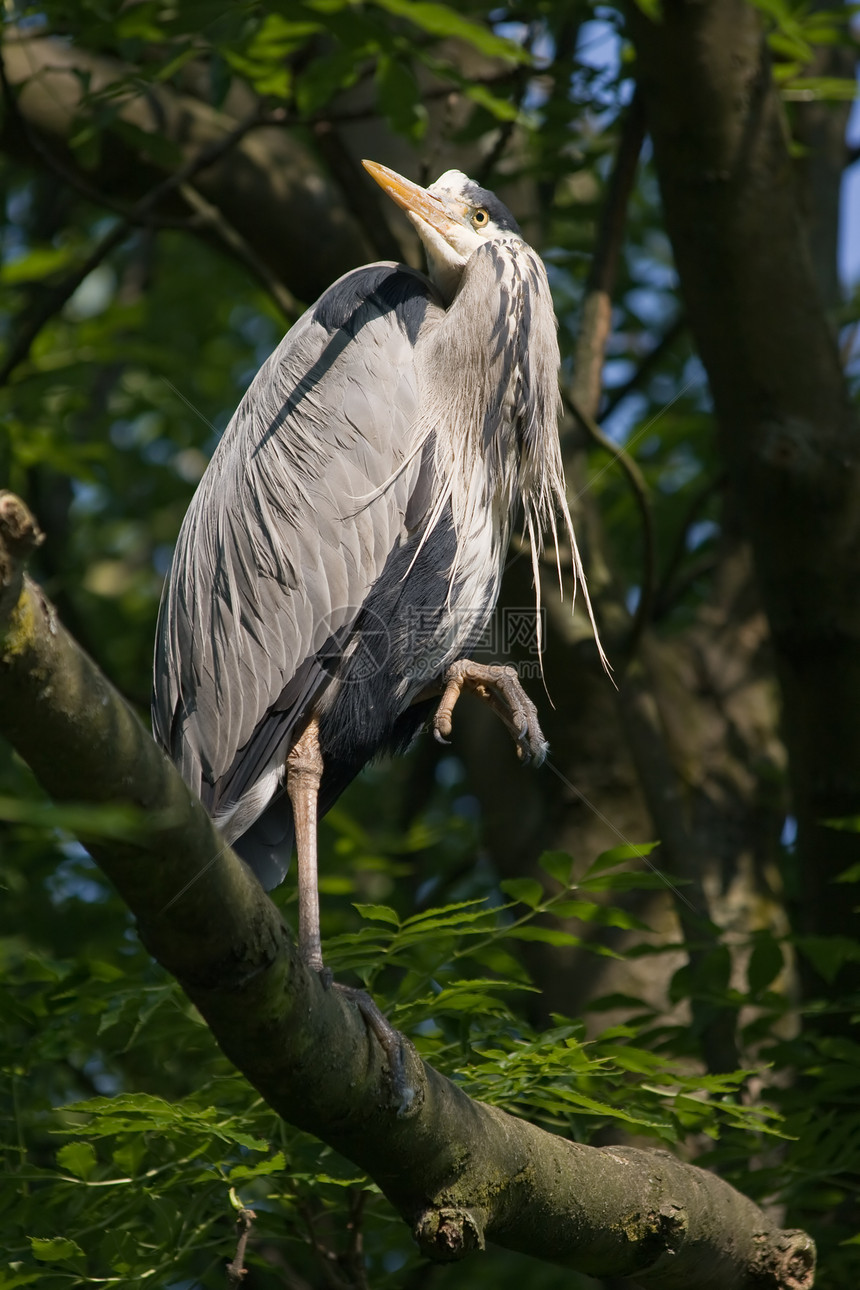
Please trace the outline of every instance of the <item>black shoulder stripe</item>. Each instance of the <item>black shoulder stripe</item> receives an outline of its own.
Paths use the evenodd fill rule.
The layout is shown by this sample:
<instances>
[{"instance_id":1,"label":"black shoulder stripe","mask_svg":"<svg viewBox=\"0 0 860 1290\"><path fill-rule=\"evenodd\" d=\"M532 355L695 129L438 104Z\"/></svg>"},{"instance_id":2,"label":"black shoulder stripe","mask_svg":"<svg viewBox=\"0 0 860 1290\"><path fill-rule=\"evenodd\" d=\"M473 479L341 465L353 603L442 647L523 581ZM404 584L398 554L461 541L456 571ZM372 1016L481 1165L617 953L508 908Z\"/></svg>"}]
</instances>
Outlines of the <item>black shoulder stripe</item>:
<instances>
[{"instance_id":1,"label":"black shoulder stripe","mask_svg":"<svg viewBox=\"0 0 860 1290\"><path fill-rule=\"evenodd\" d=\"M410 341L414 344L425 316L428 303L435 298L435 292L429 281L420 274L404 266L377 262L348 274L332 285L320 298L314 307L314 319L331 333L349 326L362 306L372 299L381 313L392 311L397 313Z\"/></svg>"}]
</instances>

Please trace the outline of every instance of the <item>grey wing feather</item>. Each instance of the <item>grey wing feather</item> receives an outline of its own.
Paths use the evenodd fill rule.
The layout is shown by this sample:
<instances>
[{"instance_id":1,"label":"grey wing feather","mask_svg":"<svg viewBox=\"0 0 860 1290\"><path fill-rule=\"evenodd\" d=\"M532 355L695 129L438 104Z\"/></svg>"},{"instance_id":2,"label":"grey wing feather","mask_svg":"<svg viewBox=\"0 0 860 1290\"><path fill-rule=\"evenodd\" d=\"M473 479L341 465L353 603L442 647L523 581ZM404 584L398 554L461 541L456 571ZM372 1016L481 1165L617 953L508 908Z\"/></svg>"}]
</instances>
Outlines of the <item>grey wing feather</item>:
<instances>
[{"instance_id":1,"label":"grey wing feather","mask_svg":"<svg viewBox=\"0 0 860 1290\"><path fill-rule=\"evenodd\" d=\"M213 815L231 806L288 746L291 726L328 677L316 658L332 636L348 628L405 529L405 517L422 469L412 441L420 406L413 347L419 331L444 315L428 279L401 266L380 264L344 276L294 326L254 380L219 444L182 526L160 613L156 650L153 720L154 732Z\"/></svg>"}]
</instances>

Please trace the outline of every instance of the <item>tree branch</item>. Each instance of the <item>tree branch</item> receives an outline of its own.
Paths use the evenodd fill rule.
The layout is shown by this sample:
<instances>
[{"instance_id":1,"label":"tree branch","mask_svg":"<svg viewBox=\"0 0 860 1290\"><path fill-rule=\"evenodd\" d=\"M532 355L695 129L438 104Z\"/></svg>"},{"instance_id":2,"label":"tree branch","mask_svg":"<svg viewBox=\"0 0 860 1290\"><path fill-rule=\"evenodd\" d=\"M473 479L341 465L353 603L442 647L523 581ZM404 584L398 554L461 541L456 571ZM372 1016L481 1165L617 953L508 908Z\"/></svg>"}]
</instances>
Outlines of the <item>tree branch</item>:
<instances>
[{"instance_id":1,"label":"tree branch","mask_svg":"<svg viewBox=\"0 0 860 1290\"><path fill-rule=\"evenodd\" d=\"M195 186L266 263L271 272L303 301L314 300L335 277L367 259L368 247L310 152L279 118L263 113L240 140L231 142L231 152L213 158ZM0 123L0 146L15 156L29 157L34 135L61 157L66 169L81 170L80 161L68 145L75 126L89 117L88 96L111 90L119 121L172 146L183 163L235 131L237 119L165 84L149 84L142 93L129 66L49 37L31 35L13 28L4 33L3 50L7 79L14 90L20 116ZM132 202L146 196L168 169L158 155L151 157L108 129L104 132L101 161L86 176L100 190ZM172 212L184 209L178 201Z\"/></svg>"},{"instance_id":2,"label":"tree branch","mask_svg":"<svg viewBox=\"0 0 860 1290\"><path fill-rule=\"evenodd\" d=\"M257 254L252 245L232 226L218 209L204 198L191 183L182 182L179 191L189 206L197 212L198 226L211 229L226 248L240 260L257 279L287 321L291 323L296 321L303 311L302 307L286 286L278 280L265 263Z\"/></svg>"},{"instance_id":3,"label":"tree branch","mask_svg":"<svg viewBox=\"0 0 860 1290\"><path fill-rule=\"evenodd\" d=\"M594 444L610 456L611 463L618 463L630 485L642 523L642 577L639 600L630 630L624 644L624 652L628 656L635 654L643 631L652 616L656 575L656 552L653 521L647 484L638 464L625 448L609 439L595 419L569 395L564 395L564 400L570 410L586 431Z\"/></svg>"},{"instance_id":4,"label":"tree branch","mask_svg":"<svg viewBox=\"0 0 860 1290\"><path fill-rule=\"evenodd\" d=\"M149 212L168 195L190 184L190 180L228 153L259 121L259 113L255 111L250 117L236 125L233 130L206 146L148 192L119 223L102 238L83 261L60 281L46 291L43 300L18 327L15 341L0 370L0 386L5 384L14 370L27 356L41 329L67 302L87 276L122 243L136 224L144 221Z\"/></svg>"},{"instance_id":5,"label":"tree branch","mask_svg":"<svg viewBox=\"0 0 860 1290\"><path fill-rule=\"evenodd\" d=\"M247 1273L244 1263L247 1243L252 1230L256 1215L255 1211L243 1207L238 1213L236 1223L238 1236L236 1252L232 1261L228 1263L226 1269L228 1285L232 1290L241 1286Z\"/></svg>"},{"instance_id":6,"label":"tree branch","mask_svg":"<svg viewBox=\"0 0 860 1290\"><path fill-rule=\"evenodd\" d=\"M615 286L629 203L645 132L645 119L641 96L637 93L624 115L619 144L602 211L584 299L574 358L573 396L583 411L593 417L598 411L606 344L611 330L611 297Z\"/></svg>"},{"instance_id":7,"label":"tree branch","mask_svg":"<svg viewBox=\"0 0 860 1290\"><path fill-rule=\"evenodd\" d=\"M330 1144L369 1173L404 1218L425 1256L453 1261L483 1247L487 1240L596 1275L633 1276L642 1287L694 1287L700 1290L805 1290L813 1284L814 1244L805 1233L777 1230L754 1204L712 1174L680 1162L664 1151L591 1147L562 1139L472 1099L407 1048L406 1071L415 1093L407 1113L396 1113L381 1051L369 1035L355 1005L304 967L274 905L221 838L202 807L120 697L64 630L43 593L21 571L39 532L22 502L0 493L0 726L51 795L61 800L128 802L140 811L141 829L135 838L120 844L92 843L90 851L133 911L144 945L177 978L226 1053L279 1115Z\"/></svg>"},{"instance_id":8,"label":"tree branch","mask_svg":"<svg viewBox=\"0 0 860 1290\"><path fill-rule=\"evenodd\" d=\"M643 556L639 603L622 647L625 658L635 655L642 632L650 617L655 579L655 554L651 508L644 479L633 461L624 451L608 441L595 420L600 401L605 353L612 323L612 296L615 286L629 203L645 133L645 119L641 96L637 91L624 116L619 145L601 213L594 253L590 267L574 354L574 372L568 397L573 412L596 444L610 451L614 460L619 460L632 488L643 526ZM616 603L610 612L613 619L626 620L626 611L616 597Z\"/></svg>"}]
</instances>

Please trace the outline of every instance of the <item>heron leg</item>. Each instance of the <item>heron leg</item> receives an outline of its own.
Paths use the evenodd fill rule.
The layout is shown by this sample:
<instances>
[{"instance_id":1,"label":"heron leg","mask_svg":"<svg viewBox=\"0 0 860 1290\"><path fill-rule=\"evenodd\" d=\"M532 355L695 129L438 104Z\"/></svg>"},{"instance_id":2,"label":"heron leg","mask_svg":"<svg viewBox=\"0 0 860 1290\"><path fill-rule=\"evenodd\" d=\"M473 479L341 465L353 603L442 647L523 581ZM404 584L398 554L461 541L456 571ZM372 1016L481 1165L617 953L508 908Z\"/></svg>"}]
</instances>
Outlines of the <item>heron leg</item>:
<instances>
[{"instance_id":1,"label":"heron leg","mask_svg":"<svg viewBox=\"0 0 860 1290\"><path fill-rule=\"evenodd\" d=\"M415 1094L407 1083L403 1037L387 1020L366 990L333 982L323 963L320 933L317 853L318 793L323 770L323 760L319 744L318 720L313 718L287 757L286 770L287 791L293 808L297 856L299 915L298 942L299 953L306 966L321 975L326 989L332 986L356 1004L366 1025L380 1044L387 1057L392 1088L398 1101L398 1113L405 1114Z\"/></svg>"},{"instance_id":2,"label":"heron leg","mask_svg":"<svg viewBox=\"0 0 860 1290\"><path fill-rule=\"evenodd\" d=\"M537 765L542 764L549 748L541 729L536 707L523 690L515 668L507 665L484 665L462 658L451 664L442 676L442 697L433 720L433 733L438 742L447 742L451 733L453 709L464 689L469 689L486 701L507 728L516 742L518 755L525 763L533 759ZM425 693L422 697L431 697Z\"/></svg>"},{"instance_id":3,"label":"heron leg","mask_svg":"<svg viewBox=\"0 0 860 1290\"><path fill-rule=\"evenodd\" d=\"M296 842L299 913L298 920L298 944L300 956L306 965L317 972L323 972L320 932L317 851L317 814L318 792L323 770L323 761L319 743L318 721L314 716L288 755L286 765L286 785L293 811Z\"/></svg>"}]
</instances>

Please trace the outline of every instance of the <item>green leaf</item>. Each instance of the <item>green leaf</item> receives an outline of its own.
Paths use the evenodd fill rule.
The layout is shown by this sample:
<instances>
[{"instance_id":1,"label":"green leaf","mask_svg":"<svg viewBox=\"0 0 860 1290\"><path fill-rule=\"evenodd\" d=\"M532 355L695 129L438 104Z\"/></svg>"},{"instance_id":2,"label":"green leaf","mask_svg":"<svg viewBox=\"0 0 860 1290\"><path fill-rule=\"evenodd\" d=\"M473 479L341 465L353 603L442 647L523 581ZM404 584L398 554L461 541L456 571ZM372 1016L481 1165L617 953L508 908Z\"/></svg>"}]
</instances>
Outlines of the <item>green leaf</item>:
<instances>
[{"instance_id":1,"label":"green leaf","mask_svg":"<svg viewBox=\"0 0 860 1290\"><path fill-rule=\"evenodd\" d=\"M515 901L522 903L534 909L542 903L544 896L544 890L542 886L537 880L529 878L515 878L501 881L500 889Z\"/></svg>"},{"instance_id":2,"label":"green leaf","mask_svg":"<svg viewBox=\"0 0 860 1290\"><path fill-rule=\"evenodd\" d=\"M574 900L561 900L551 904L551 911L554 916L561 918L575 918L585 922L594 922L604 926L613 926L629 930L650 930L645 923L634 915L618 907L599 904L593 902Z\"/></svg>"},{"instance_id":3,"label":"green leaf","mask_svg":"<svg viewBox=\"0 0 860 1290\"><path fill-rule=\"evenodd\" d=\"M802 64L808 62L814 53L808 42L797 34L781 31L771 33L768 39L768 43L775 52L787 58L797 60Z\"/></svg>"},{"instance_id":4,"label":"green leaf","mask_svg":"<svg viewBox=\"0 0 860 1290\"><path fill-rule=\"evenodd\" d=\"M795 942L798 948L812 964L816 971L831 985L841 967L846 963L860 961L860 945L857 941L841 936L803 936L796 938Z\"/></svg>"},{"instance_id":5,"label":"green leaf","mask_svg":"<svg viewBox=\"0 0 860 1290\"><path fill-rule=\"evenodd\" d=\"M363 60L377 52L376 47L370 45L363 49L348 48L313 60L296 79L295 96L298 108L304 114L310 116L321 110L335 94L354 85L362 71Z\"/></svg>"},{"instance_id":6,"label":"green leaf","mask_svg":"<svg viewBox=\"0 0 860 1290\"><path fill-rule=\"evenodd\" d=\"M476 83L465 82L461 88L467 97L488 111L498 120L514 122L520 119L521 111L517 105L493 93L487 86Z\"/></svg>"},{"instance_id":7,"label":"green leaf","mask_svg":"<svg viewBox=\"0 0 860 1290\"><path fill-rule=\"evenodd\" d=\"M471 21L445 5L417 0L370 0L378 7L397 17L404 18L428 34L442 38L455 38L465 41L489 57L501 59L510 63L530 63L531 58L528 52L521 46L496 34L487 28Z\"/></svg>"},{"instance_id":8,"label":"green leaf","mask_svg":"<svg viewBox=\"0 0 860 1290\"><path fill-rule=\"evenodd\" d=\"M547 851L542 854L539 860L540 867L554 878L567 889L571 888L573 863L572 857L568 853L561 851Z\"/></svg>"},{"instance_id":9,"label":"green leaf","mask_svg":"<svg viewBox=\"0 0 860 1290\"><path fill-rule=\"evenodd\" d=\"M76 1242L68 1238L59 1236L51 1238L29 1237L32 1253L39 1260L49 1262L58 1262L84 1258L84 1252Z\"/></svg>"},{"instance_id":10,"label":"green leaf","mask_svg":"<svg viewBox=\"0 0 860 1290\"><path fill-rule=\"evenodd\" d=\"M396 132L407 136L417 141L426 131L428 115L421 101L417 83L409 68L397 59L386 55L380 55L377 65L376 78L377 95L380 108Z\"/></svg>"},{"instance_id":11,"label":"green leaf","mask_svg":"<svg viewBox=\"0 0 860 1290\"><path fill-rule=\"evenodd\" d=\"M657 871L647 871L637 870L600 874L593 877L586 877L578 883L578 889L585 891L620 891L658 889L664 889L679 885L681 881Z\"/></svg>"},{"instance_id":12,"label":"green leaf","mask_svg":"<svg viewBox=\"0 0 860 1290\"><path fill-rule=\"evenodd\" d=\"M528 925L509 929L505 932L506 936L514 939L544 943L559 947L578 946L582 944L581 938L559 929Z\"/></svg>"},{"instance_id":13,"label":"green leaf","mask_svg":"<svg viewBox=\"0 0 860 1290\"><path fill-rule=\"evenodd\" d=\"M470 919L484 917L497 913L497 909L490 908L486 898L480 898L456 902L443 906L433 908L411 916L403 920L403 927L413 927L422 923L426 923L432 926L456 925L465 911L471 911L468 916Z\"/></svg>"},{"instance_id":14,"label":"green leaf","mask_svg":"<svg viewBox=\"0 0 860 1290\"><path fill-rule=\"evenodd\" d=\"M359 903L354 902L353 906L363 920L381 921L400 927L400 919L396 911L389 907L381 904Z\"/></svg>"},{"instance_id":15,"label":"green leaf","mask_svg":"<svg viewBox=\"0 0 860 1290\"><path fill-rule=\"evenodd\" d=\"M71 246L34 248L26 254L5 263L0 270L0 281L9 286L34 282L59 273L76 260L75 249Z\"/></svg>"},{"instance_id":16,"label":"green leaf","mask_svg":"<svg viewBox=\"0 0 860 1290\"><path fill-rule=\"evenodd\" d=\"M664 1065L663 1059L658 1055L636 1047L624 1045L601 1044L600 1049L601 1056L610 1058L615 1065L621 1069L653 1078L656 1071Z\"/></svg>"},{"instance_id":17,"label":"green leaf","mask_svg":"<svg viewBox=\"0 0 860 1290\"><path fill-rule=\"evenodd\" d=\"M82 838L110 838L118 840L130 839L163 826L167 823L167 812L144 812L134 806L117 803L96 806L72 804L57 805L44 801L0 797L0 819L9 823L47 830L59 829Z\"/></svg>"},{"instance_id":18,"label":"green leaf","mask_svg":"<svg viewBox=\"0 0 860 1290\"><path fill-rule=\"evenodd\" d=\"M837 830L856 832L860 832L860 815L849 816L827 819L823 821L826 827Z\"/></svg>"},{"instance_id":19,"label":"green leaf","mask_svg":"<svg viewBox=\"0 0 860 1290\"><path fill-rule=\"evenodd\" d=\"M268 1151L268 1141L249 1134L239 1126L243 1121L224 1116L215 1106L198 1107L188 1101L173 1103L148 1094L119 1094L113 1097L98 1097L68 1105L62 1110L88 1115L87 1134L98 1136L113 1136L121 1133L188 1132L205 1141L215 1138L257 1151ZM55 1132L75 1132L56 1128Z\"/></svg>"},{"instance_id":20,"label":"green leaf","mask_svg":"<svg viewBox=\"0 0 860 1290\"><path fill-rule=\"evenodd\" d=\"M784 99L795 101L837 101L850 102L858 98L858 86L855 80L846 78L828 77L798 77L792 78L781 86L781 94Z\"/></svg>"},{"instance_id":21,"label":"green leaf","mask_svg":"<svg viewBox=\"0 0 860 1290\"><path fill-rule=\"evenodd\" d=\"M147 1153L147 1143L138 1135L125 1138L122 1145L112 1153L112 1161L118 1168L130 1177L136 1176Z\"/></svg>"},{"instance_id":22,"label":"green leaf","mask_svg":"<svg viewBox=\"0 0 860 1290\"><path fill-rule=\"evenodd\" d=\"M656 23L662 22L663 15L662 10L662 0L635 0L636 5L641 11L647 17Z\"/></svg>"},{"instance_id":23,"label":"green leaf","mask_svg":"<svg viewBox=\"0 0 860 1290\"><path fill-rule=\"evenodd\" d=\"M158 131L145 130L117 116L111 123L111 132L117 134L133 149L139 152L144 157L167 169L176 169L182 164L182 153L178 144Z\"/></svg>"},{"instance_id":24,"label":"green leaf","mask_svg":"<svg viewBox=\"0 0 860 1290\"><path fill-rule=\"evenodd\" d=\"M254 1165L236 1165L230 1169L229 1176L231 1183L241 1182L260 1177L272 1176L283 1172L286 1168L286 1159L283 1152L278 1152L273 1156Z\"/></svg>"},{"instance_id":25,"label":"green leaf","mask_svg":"<svg viewBox=\"0 0 860 1290\"><path fill-rule=\"evenodd\" d=\"M731 954L727 946L720 944L709 950L696 962L691 974L694 992L702 991L709 995L723 996L729 987L732 964Z\"/></svg>"},{"instance_id":26,"label":"green leaf","mask_svg":"<svg viewBox=\"0 0 860 1290\"><path fill-rule=\"evenodd\" d=\"M57 1162L60 1167L79 1178L85 1180L91 1176L97 1164L96 1154L91 1144L87 1142L74 1142L64 1145L57 1153Z\"/></svg>"},{"instance_id":27,"label":"green leaf","mask_svg":"<svg viewBox=\"0 0 860 1290\"><path fill-rule=\"evenodd\" d=\"M773 982L782 970L784 965L782 948L770 932L762 932L757 935L747 968L747 979L750 993L757 994Z\"/></svg>"},{"instance_id":28,"label":"green leaf","mask_svg":"<svg viewBox=\"0 0 860 1290\"><path fill-rule=\"evenodd\" d=\"M118 15L115 20L115 29L118 39L138 39L153 42L158 42L165 38L164 28L156 22L161 6L151 0L133 6Z\"/></svg>"},{"instance_id":29,"label":"green leaf","mask_svg":"<svg viewBox=\"0 0 860 1290\"><path fill-rule=\"evenodd\" d=\"M653 852L659 846L659 842L650 842L639 844L626 844L617 846L598 855L585 872L584 877L589 877L632 860L642 860Z\"/></svg>"}]
</instances>

